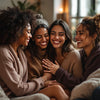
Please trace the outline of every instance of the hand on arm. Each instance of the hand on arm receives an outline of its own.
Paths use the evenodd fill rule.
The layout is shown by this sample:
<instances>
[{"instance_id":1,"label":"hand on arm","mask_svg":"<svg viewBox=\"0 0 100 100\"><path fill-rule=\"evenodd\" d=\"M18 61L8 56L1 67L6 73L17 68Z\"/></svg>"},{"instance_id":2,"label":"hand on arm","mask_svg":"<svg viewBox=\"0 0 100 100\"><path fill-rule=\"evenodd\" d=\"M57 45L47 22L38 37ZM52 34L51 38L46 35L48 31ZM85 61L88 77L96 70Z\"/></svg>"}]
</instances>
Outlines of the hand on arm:
<instances>
[{"instance_id":1,"label":"hand on arm","mask_svg":"<svg viewBox=\"0 0 100 100\"><path fill-rule=\"evenodd\" d=\"M50 79L51 79L52 75L52 74L48 72L44 72L44 76L43 74L42 78L45 82L46 81Z\"/></svg>"},{"instance_id":2,"label":"hand on arm","mask_svg":"<svg viewBox=\"0 0 100 100\"><path fill-rule=\"evenodd\" d=\"M48 70L45 70L45 72L51 72L49 73L55 74L59 67L60 67L58 63L57 62L56 60L55 63L55 64L48 59L43 59L42 63L44 64L42 66Z\"/></svg>"}]
</instances>

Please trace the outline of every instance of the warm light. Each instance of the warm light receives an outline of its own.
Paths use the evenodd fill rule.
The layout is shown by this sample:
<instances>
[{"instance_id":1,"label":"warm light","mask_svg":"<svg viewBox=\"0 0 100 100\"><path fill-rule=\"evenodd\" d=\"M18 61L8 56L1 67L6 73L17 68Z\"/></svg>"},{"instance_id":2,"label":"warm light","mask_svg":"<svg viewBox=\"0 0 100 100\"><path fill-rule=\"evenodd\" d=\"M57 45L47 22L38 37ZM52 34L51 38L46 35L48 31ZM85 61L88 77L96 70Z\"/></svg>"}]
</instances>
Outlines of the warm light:
<instances>
[{"instance_id":1,"label":"warm light","mask_svg":"<svg viewBox=\"0 0 100 100\"><path fill-rule=\"evenodd\" d=\"M75 29L75 27L73 25L72 28L73 32Z\"/></svg>"},{"instance_id":2,"label":"warm light","mask_svg":"<svg viewBox=\"0 0 100 100\"><path fill-rule=\"evenodd\" d=\"M60 8L59 11L59 13L63 13L63 8Z\"/></svg>"}]
</instances>

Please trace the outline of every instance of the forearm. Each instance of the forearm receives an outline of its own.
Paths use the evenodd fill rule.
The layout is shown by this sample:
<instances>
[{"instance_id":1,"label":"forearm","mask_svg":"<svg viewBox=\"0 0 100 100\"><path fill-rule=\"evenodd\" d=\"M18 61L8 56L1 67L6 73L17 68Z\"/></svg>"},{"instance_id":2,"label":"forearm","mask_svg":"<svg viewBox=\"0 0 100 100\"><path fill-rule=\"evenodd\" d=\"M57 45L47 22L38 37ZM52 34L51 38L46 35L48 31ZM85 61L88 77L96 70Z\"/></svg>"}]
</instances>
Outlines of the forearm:
<instances>
[{"instance_id":1,"label":"forearm","mask_svg":"<svg viewBox=\"0 0 100 100\"><path fill-rule=\"evenodd\" d=\"M59 68L56 72L55 74L56 80L62 84L66 87L70 89L71 89L75 86L81 82L81 80L75 77L70 73L66 72L68 71L63 69L64 68Z\"/></svg>"}]
</instances>

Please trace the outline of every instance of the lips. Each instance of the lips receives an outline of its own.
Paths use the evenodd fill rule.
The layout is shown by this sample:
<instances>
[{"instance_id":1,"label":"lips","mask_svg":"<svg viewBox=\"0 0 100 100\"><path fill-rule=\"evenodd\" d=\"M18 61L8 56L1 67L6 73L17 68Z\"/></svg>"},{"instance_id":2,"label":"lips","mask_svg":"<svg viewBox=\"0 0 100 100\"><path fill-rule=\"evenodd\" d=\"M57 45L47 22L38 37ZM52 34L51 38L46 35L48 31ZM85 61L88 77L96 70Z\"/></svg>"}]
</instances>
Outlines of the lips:
<instances>
[{"instance_id":1,"label":"lips","mask_svg":"<svg viewBox=\"0 0 100 100\"><path fill-rule=\"evenodd\" d=\"M40 44L43 46L47 45L47 42L44 42Z\"/></svg>"},{"instance_id":2,"label":"lips","mask_svg":"<svg viewBox=\"0 0 100 100\"><path fill-rule=\"evenodd\" d=\"M53 41L54 44L59 44L61 42L57 41Z\"/></svg>"},{"instance_id":3,"label":"lips","mask_svg":"<svg viewBox=\"0 0 100 100\"><path fill-rule=\"evenodd\" d=\"M81 43L81 41L77 41L77 43Z\"/></svg>"}]
</instances>

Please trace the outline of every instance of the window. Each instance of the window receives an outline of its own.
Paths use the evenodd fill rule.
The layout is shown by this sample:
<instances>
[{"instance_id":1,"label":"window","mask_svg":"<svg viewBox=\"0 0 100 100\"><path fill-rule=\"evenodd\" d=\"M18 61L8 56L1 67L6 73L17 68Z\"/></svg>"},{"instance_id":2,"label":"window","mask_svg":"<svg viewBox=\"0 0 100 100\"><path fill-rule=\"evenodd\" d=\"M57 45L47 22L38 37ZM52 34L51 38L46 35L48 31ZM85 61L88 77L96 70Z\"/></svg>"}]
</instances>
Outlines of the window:
<instances>
[{"instance_id":1,"label":"window","mask_svg":"<svg viewBox=\"0 0 100 100\"><path fill-rule=\"evenodd\" d=\"M96 13L100 13L100 0L69 0L70 2L70 23L72 32L73 40L75 36L75 32L76 26L85 16L92 16L96 14Z\"/></svg>"},{"instance_id":2,"label":"window","mask_svg":"<svg viewBox=\"0 0 100 100\"><path fill-rule=\"evenodd\" d=\"M96 9L95 7L96 13L98 13L99 15L100 11L100 0L96 0L95 3L95 5Z\"/></svg>"}]
</instances>

